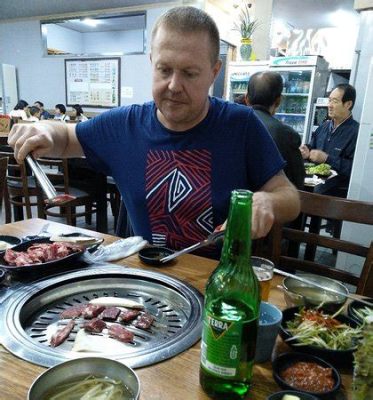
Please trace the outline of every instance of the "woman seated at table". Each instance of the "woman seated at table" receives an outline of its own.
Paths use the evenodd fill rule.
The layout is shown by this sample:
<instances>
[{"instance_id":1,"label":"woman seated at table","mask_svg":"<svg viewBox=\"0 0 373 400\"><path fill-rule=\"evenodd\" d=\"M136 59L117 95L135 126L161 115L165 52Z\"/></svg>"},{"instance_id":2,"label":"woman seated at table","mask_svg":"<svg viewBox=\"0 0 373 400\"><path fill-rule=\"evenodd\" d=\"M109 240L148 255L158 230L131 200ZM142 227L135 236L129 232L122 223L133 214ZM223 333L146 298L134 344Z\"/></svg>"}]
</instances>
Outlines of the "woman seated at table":
<instances>
[{"instance_id":1,"label":"woman seated at table","mask_svg":"<svg viewBox=\"0 0 373 400\"><path fill-rule=\"evenodd\" d=\"M30 114L29 116L28 103L24 100L19 100L19 101L16 105L13 110L10 111L9 116L12 118L19 118L26 121L29 120Z\"/></svg>"},{"instance_id":2,"label":"woman seated at table","mask_svg":"<svg viewBox=\"0 0 373 400\"><path fill-rule=\"evenodd\" d=\"M78 104L76 104L72 106L72 117L71 119L76 121L79 122L87 121L89 119L83 114L83 110L82 107Z\"/></svg>"},{"instance_id":3,"label":"woman seated at table","mask_svg":"<svg viewBox=\"0 0 373 400\"><path fill-rule=\"evenodd\" d=\"M66 107L62 104L56 104L55 109L55 113L54 120L66 121L70 119L71 118L67 115L66 114Z\"/></svg>"}]
</instances>

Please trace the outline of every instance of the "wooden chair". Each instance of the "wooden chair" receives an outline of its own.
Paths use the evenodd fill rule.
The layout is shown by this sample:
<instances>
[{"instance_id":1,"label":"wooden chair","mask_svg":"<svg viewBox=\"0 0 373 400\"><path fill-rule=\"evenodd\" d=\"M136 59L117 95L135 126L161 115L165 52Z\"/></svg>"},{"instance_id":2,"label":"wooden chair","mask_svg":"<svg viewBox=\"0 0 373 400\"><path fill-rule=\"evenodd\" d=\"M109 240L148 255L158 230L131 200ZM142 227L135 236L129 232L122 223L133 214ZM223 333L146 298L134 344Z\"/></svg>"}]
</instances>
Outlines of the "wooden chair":
<instances>
[{"instance_id":1,"label":"wooden chair","mask_svg":"<svg viewBox=\"0 0 373 400\"><path fill-rule=\"evenodd\" d=\"M66 219L67 224L75 226L77 218L84 217L87 224L92 225L92 215L96 213L95 199L88 193L76 187L72 187L70 184L69 168L67 159L61 159L41 158L37 160L54 186L57 192L69 194L75 197L75 200L72 200L62 207L58 206L51 207L49 206L45 206L43 211L45 216L60 217ZM82 207L84 211L79 211L77 207Z\"/></svg>"},{"instance_id":2,"label":"wooden chair","mask_svg":"<svg viewBox=\"0 0 373 400\"><path fill-rule=\"evenodd\" d=\"M6 187L7 165L8 167L8 157L4 157L0 158L0 212L2 209L2 207L4 195Z\"/></svg>"},{"instance_id":3,"label":"wooden chair","mask_svg":"<svg viewBox=\"0 0 373 400\"><path fill-rule=\"evenodd\" d=\"M364 246L356 243L332 237L323 236L318 233L307 231L300 229L275 225L270 235L271 251L271 259L280 269L287 270L297 270L325 276L356 286L356 293L369 296L373 295L373 242L368 246ZM300 191L301 205L301 211L304 216L312 216L369 225L373 225L373 203L364 202ZM309 260L302 259L289 255L288 246L290 242L304 243L308 245L317 246L355 255L363 257L364 261L363 267L360 275L356 275L350 272L335 268ZM285 244L286 248L284 249L284 239L288 240Z\"/></svg>"},{"instance_id":4,"label":"wooden chair","mask_svg":"<svg viewBox=\"0 0 373 400\"><path fill-rule=\"evenodd\" d=\"M4 157L8 158L6 185L4 193L5 217L6 224L7 223L24 219L24 211L27 219L33 218L33 211L32 207L36 207L38 218L44 218L42 193L40 189L36 184L34 178L27 169L24 163L18 164L14 157L13 149L10 147L5 145L0 147L0 157Z\"/></svg>"}]
</instances>

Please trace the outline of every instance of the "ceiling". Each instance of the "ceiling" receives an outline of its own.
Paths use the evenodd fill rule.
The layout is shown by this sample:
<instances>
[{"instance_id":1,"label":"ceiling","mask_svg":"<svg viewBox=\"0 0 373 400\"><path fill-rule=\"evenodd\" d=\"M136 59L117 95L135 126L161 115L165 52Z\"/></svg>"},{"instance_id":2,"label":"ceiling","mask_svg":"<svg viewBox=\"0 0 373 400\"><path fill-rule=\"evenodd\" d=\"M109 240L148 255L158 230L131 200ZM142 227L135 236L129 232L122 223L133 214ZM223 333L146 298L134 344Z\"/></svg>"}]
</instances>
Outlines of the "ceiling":
<instances>
[{"instance_id":1,"label":"ceiling","mask_svg":"<svg viewBox=\"0 0 373 400\"><path fill-rule=\"evenodd\" d=\"M334 26L339 23L343 23L347 12L351 19L355 18L357 24L358 19L358 13L353 9L354 0L273 0L273 17L280 20L294 28L301 29L318 28ZM146 8L145 5L166 3L170 0L156 0L152 1L146 0L82 0L78 1L74 0L40 0L36 1L22 0L1 0L1 7L0 20L5 20L41 16L45 17L70 13L81 13L94 10L98 11L119 8L137 6ZM103 24L99 25L95 28L84 27L78 28L75 23L71 25L71 29L87 32L108 30L123 30L123 25L119 28L119 24L123 22L119 19L116 21L111 19L110 24ZM126 24L131 24L135 29L140 20L136 19L132 21L126 20ZM228 1L224 0L223 2L226 8ZM210 1L221 4L216 0L209 0ZM340 14L334 14L340 9ZM237 0L229 0L233 2L237 3ZM241 1L246 2L249 0L242 0ZM263 0L255 0L258 2Z\"/></svg>"},{"instance_id":2,"label":"ceiling","mask_svg":"<svg viewBox=\"0 0 373 400\"><path fill-rule=\"evenodd\" d=\"M354 0L273 0L273 17L280 20L296 29L314 29L335 26L345 22L349 18L357 23L358 21L358 14L354 9Z\"/></svg>"},{"instance_id":3,"label":"ceiling","mask_svg":"<svg viewBox=\"0 0 373 400\"><path fill-rule=\"evenodd\" d=\"M79 19L71 19L60 23L56 23L56 25L79 32L83 33L96 32L119 31L132 30L140 30L145 29L146 25L145 18L145 14L140 15L134 15L115 17L96 18L90 19L83 18Z\"/></svg>"}]
</instances>

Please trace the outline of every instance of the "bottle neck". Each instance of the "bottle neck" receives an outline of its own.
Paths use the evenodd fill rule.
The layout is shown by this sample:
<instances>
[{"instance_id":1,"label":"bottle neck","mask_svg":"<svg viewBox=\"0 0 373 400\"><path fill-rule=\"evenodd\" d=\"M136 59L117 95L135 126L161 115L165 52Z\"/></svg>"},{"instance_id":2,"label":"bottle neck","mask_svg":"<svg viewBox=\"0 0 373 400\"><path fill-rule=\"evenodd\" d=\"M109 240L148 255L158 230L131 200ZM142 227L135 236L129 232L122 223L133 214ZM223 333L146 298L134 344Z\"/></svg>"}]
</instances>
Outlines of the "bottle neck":
<instances>
[{"instance_id":1,"label":"bottle neck","mask_svg":"<svg viewBox=\"0 0 373 400\"><path fill-rule=\"evenodd\" d=\"M247 265L247 264L251 258L251 227L252 205L252 192L245 190L236 190L232 192L231 201L226 230L221 260L224 261L230 261L237 265Z\"/></svg>"}]
</instances>

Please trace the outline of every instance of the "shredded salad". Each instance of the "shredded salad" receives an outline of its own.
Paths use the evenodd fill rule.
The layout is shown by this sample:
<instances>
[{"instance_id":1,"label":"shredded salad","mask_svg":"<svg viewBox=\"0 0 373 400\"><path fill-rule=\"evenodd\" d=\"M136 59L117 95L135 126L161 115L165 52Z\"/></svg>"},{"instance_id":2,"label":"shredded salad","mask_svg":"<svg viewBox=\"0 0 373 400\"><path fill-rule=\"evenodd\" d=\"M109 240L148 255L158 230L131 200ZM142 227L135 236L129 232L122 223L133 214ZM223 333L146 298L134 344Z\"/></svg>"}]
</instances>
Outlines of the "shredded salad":
<instances>
[{"instance_id":1,"label":"shredded salad","mask_svg":"<svg viewBox=\"0 0 373 400\"><path fill-rule=\"evenodd\" d=\"M296 341L295 346L311 345L325 349L338 350L349 350L357 348L357 340L361 337L361 327L354 328L335 319L335 315L331 316L319 310L302 308L299 312L295 314L295 318L287 323L287 330L292 336L285 341Z\"/></svg>"}]
</instances>

